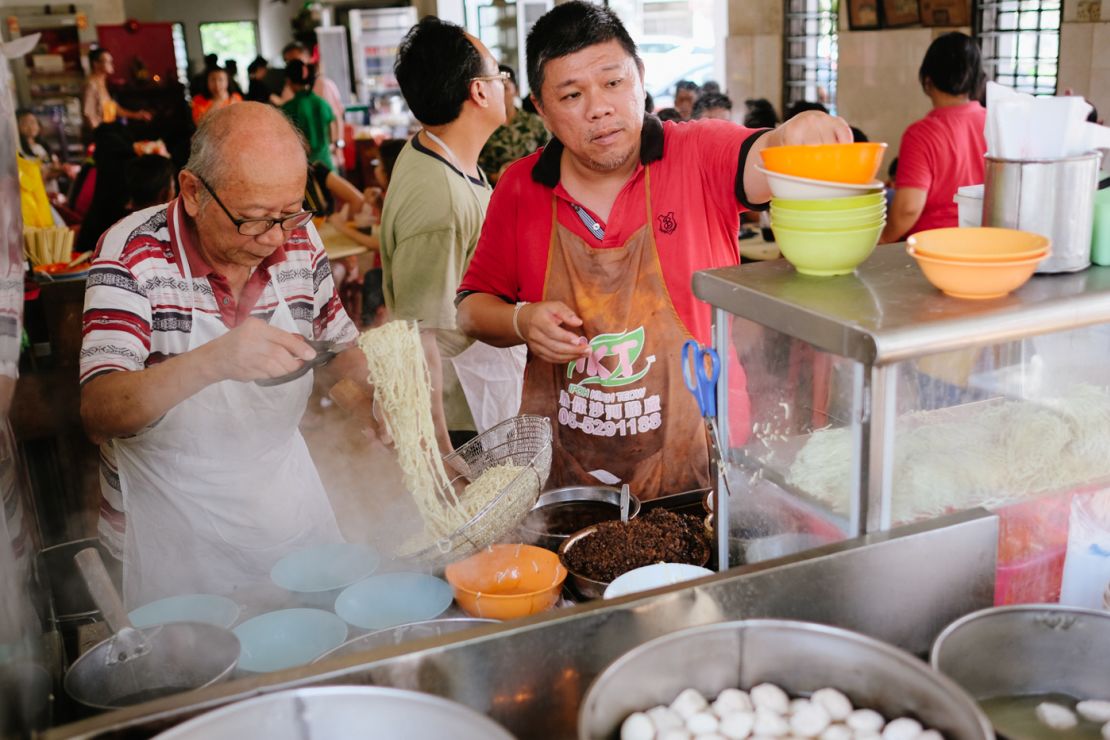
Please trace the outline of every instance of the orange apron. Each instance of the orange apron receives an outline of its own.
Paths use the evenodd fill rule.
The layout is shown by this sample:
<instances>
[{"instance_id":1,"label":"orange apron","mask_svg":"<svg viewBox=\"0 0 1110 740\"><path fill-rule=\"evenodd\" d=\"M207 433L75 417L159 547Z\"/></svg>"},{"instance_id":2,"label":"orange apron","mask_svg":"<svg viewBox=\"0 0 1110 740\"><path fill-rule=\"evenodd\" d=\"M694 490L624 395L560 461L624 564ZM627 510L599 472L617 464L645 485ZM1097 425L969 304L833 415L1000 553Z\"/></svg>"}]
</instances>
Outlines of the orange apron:
<instances>
[{"instance_id":1,"label":"orange apron","mask_svg":"<svg viewBox=\"0 0 1110 740\"><path fill-rule=\"evenodd\" d=\"M652 228L650 168L645 166L646 223L618 248L595 248L557 222L557 198L552 201L552 234L542 300L563 302L583 320L582 334L590 341L590 357L556 366L530 355L525 375L521 413L544 415L553 420L553 460L549 486L599 483L592 471L606 471L630 486L632 493L644 500L708 486L709 477L708 450L704 427L696 402L683 383L680 354L682 343L692 336L677 314L664 281Z\"/></svg>"}]
</instances>

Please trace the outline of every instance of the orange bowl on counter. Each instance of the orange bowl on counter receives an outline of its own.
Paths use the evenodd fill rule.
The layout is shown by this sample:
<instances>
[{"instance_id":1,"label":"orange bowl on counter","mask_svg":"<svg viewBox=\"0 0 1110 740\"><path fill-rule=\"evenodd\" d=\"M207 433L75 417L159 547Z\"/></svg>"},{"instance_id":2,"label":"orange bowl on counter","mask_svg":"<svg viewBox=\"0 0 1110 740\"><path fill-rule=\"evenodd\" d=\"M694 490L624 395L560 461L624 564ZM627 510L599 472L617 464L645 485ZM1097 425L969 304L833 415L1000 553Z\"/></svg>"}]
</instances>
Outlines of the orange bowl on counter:
<instances>
[{"instance_id":1,"label":"orange bowl on counter","mask_svg":"<svg viewBox=\"0 0 1110 740\"><path fill-rule=\"evenodd\" d=\"M906 240L918 255L937 259L967 262L996 262L1023 261L1046 256L1052 243L1047 237L1029 232L1012 229L992 227L975 228L941 228L918 232Z\"/></svg>"},{"instance_id":2,"label":"orange bowl on counter","mask_svg":"<svg viewBox=\"0 0 1110 740\"><path fill-rule=\"evenodd\" d=\"M927 280L947 295L959 298L980 300L1003 297L1020 287L1031 278L1040 262L1051 254L1050 250L1037 257L1021 260L985 262L973 262L936 258L917 253L913 246L908 244L907 251L917 262Z\"/></svg>"},{"instance_id":3,"label":"orange bowl on counter","mask_svg":"<svg viewBox=\"0 0 1110 740\"><path fill-rule=\"evenodd\" d=\"M875 142L782 146L765 148L762 152L763 163L768 170L781 174L832 182L855 184L866 184L873 180L882 161L887 144Z\"/></svg>"},{"instance_id":4,"label":"orange bowl on counter","mask_svg":"<svg viewBox=\"0 0 1110 740\"><path fill-rule=\"evenodd\" d=\"M543 548L521 544L498 544L489 547L466 559L447 566L445 576L453 589L457 603L469 615L482 618L509 619L530 615L549 609L557 602L567 573L557 554Z\"/></svg>"}]
</instances>

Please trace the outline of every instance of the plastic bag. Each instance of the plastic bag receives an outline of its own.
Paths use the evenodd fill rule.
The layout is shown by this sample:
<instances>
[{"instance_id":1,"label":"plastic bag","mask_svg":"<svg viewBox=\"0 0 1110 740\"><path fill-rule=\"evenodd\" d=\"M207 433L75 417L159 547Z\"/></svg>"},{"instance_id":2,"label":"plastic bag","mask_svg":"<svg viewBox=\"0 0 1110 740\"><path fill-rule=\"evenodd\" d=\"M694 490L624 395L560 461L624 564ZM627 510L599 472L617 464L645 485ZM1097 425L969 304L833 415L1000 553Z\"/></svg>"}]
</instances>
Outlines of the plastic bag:
<instances>
[{"instance_id":1,"label":"plastic bag","mask_svg":"<svg viewBox=\"0 0 1110 740\"><path fill-rule=\"evenodd\" d=\"M1060 600L1061 604L1097 609L1104 608L1104 596L1110 583L1110 490L1103 490L1088 496L1076 496L1072 502L1070 515L1068 545L1064 568Z\"/></svg>"}]
</instances>

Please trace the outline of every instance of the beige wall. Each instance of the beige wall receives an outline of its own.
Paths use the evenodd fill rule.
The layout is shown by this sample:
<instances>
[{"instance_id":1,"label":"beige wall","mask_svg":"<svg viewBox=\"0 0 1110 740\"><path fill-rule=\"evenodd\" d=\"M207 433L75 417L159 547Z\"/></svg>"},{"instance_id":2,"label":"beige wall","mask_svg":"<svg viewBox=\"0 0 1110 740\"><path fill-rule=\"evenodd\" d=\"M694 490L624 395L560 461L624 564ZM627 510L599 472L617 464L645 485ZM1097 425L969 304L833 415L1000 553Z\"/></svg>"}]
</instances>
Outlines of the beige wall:
<instances>
[{"instance_id":1,"label":"beige wall","mask_svg":"<svg viewBox=\"0 0 1110 740\"><path fill-rule=\"evenodd\" d=\"M895 155L904 129L927 113L930 106L918 83L917 72L927 48L936 36L954 29L969 33L969 29L906 28L875 31L849 31L845 11L841 10L838 77L838 105L840 114L874 140L890 144L884 169ZM767 97L781 111L782 94L783 0L729 0L729 37L726 43L726 75L728 92L742 110L742 100L752 97ZM1110 0L1093 0L1066 1L1061 43L1059 90L1072 87L1076 94L1084 94L1098 107L1101 116L1110 122ZM1089 21L1092 16L1106 20Z\"/></svg>"}]
</instances>

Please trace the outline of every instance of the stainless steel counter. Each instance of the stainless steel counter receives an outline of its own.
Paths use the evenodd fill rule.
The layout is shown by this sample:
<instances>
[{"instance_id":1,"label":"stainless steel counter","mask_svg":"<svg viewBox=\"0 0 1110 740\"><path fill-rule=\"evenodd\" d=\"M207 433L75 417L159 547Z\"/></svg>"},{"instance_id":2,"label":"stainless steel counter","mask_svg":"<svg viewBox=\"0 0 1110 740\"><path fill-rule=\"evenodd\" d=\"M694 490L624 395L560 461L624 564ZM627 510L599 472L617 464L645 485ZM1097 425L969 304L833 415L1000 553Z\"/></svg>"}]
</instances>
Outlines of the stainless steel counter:
<instances>
[{"instance_id":1,"label":"stainless steel counter","mask_svg":"<svg viewBox=\"0 0 1110 740\"><path fill-rule=\"evenodd\" d=\"M52 730L44 737L146 737L199 713L239 699L292 687L326 684L372 684L420 690L459 701L494 718L520 738L574 738L578 706L590 682L616 657L651 638L688 626L752 617L774 617L810 620L854 629L924 656L939 630L957 617L992 604L999 520L981 509L826 546L805 554L740 568L659 591L553 611L527 619L332 660L320 664L242 680L114 712Z\"/></svg>"},{"instance_id":2,"label":"stainless steel counter","mask_svg":"<svg viewBox=\"0 0 1110 740\"><path fill-rule=\"evenodd\" d=\"M817 348L871 365L882 365L922 355L1110 322L1110 267L1095 267L1073 274L1037 275L1018 291L1004 298L982 301L963 300L945 296L927 282L903 244L883 245L851 275L835 277L811 277L799 274L784 260L724 268L694 274L693 285L695 296L736 316L757 317L758 323L812 344Z\"/></svg>"}]
</instances>

